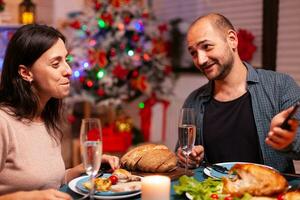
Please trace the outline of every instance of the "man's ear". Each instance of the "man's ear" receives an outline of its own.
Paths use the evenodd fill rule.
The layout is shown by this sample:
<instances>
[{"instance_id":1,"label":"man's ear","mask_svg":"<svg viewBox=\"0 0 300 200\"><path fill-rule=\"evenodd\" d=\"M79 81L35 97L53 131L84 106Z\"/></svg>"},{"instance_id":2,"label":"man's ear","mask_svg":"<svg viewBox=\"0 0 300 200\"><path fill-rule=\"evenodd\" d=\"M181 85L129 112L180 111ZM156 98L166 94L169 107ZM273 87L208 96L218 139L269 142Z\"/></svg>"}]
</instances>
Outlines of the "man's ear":
<instances>
[{"instance_id":1,"label":"man's ear","mask_svg":"<svg viewBox=\"0 0 300 200\"><path fill-rule=\"evenodd\" d=\"M229 31L228 29L228 42L230 46L234 51L237 50L238 45L238 41L237 34L235 31L230 29Z\"/></svg>"},{"instance_id":2,"label":"man's ear","mask_svg":"<svg viewBox=\"0 0 300 200\"><path fill-rule=\"evenodd\" d=\"M20 76L21 76L23 80L30 82L34 81L33 80L33 76L30 70L24 65L19 65L18 72Z\"/></svg>"}]
</instances>

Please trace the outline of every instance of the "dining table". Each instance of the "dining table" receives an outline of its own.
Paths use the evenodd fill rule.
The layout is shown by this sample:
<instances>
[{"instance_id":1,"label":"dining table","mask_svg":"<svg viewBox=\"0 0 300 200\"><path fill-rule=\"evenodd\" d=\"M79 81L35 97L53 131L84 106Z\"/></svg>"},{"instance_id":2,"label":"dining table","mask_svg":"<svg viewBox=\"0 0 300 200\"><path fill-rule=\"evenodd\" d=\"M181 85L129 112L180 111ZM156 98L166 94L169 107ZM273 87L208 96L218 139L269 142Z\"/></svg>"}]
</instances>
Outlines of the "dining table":
<instances>
[{"instance_id":1,"label":"dining table","mask_svg":"<svg viewBox=\"0 0 300 200\"><path fill-rule=\"evenodd\" d=\"M300 188L300 175L298 174L283 174L288 181L290 186L294 188ZM170 194L170 200L187 200L188 198L184 195L177 195L174 190L174 185L178 185L178 179L174 180L173 179L171 183ZM200 167L193 170L193 177L199 181L203 181L204 180L208 177L204 172L204 167L200 166ZM60 191L62 191L69 194L74 200L82 198L82 195L78 194L70 189L68 185L66 184L60 188ZM126 200L126 199L139 200L141 199L141 195L139 193L138 195L128 198L123 198ZM90 198L84 198L87 200Z\"/></svg>"}]
</instances>

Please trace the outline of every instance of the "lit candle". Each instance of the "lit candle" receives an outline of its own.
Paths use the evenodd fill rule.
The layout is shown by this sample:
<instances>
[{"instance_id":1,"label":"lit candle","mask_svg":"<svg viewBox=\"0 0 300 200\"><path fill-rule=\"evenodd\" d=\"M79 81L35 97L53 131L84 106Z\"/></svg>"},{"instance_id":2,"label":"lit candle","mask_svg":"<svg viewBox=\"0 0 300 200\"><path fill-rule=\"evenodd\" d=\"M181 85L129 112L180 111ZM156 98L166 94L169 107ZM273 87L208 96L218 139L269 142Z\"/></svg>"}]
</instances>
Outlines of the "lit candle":
<instances>
[{"instance_id":1,"label":"lit candle","mask_svg":"<svg viewBox=\"0 0 300 200\"><path fill-rule=\"evenodd\" d=\"M170 198L170 178L166 176L155 175L153 176L147 176L142 179L142 200L169 200Z\"/></svg>"}]
</instances>

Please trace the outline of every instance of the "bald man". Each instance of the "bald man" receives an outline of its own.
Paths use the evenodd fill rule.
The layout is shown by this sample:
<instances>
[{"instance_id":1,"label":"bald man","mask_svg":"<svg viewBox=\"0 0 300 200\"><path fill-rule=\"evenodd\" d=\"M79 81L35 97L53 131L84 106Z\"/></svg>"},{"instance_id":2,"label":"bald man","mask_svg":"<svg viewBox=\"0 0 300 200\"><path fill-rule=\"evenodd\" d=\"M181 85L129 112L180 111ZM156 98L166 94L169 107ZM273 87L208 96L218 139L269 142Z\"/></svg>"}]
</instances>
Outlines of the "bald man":
<instances>
[{"instance_id":1,"label":"bald man","mask_svg":"<svg viewBox=\"0 0 300 200\"><path fill-rule=\"evenodd\" d=\"M183 107L195 108L197 132L195 146L188 160L188 167L193 168L198 167L203 159L212 163L236 161L243 162L250 162L264 164L271 166L282 172L295 173L292 159L300 159L300 138L297 120L290 120L291 130L286 130L279 127L291 111L293 106L300 100L300 89L293 79L287 75L261 69L257 69L240 59L237 48L238 44L237 34L231 22L225 17L215 12L198 18L191 25L187 34L187 45L195 66L206 76L209 82L191 93L186 100ZM176 148L179 164L184 165L185 159L182 149L177 144ZM296 119L300 120L300 111L296 115Z\"/></svg>"}]
</instances>

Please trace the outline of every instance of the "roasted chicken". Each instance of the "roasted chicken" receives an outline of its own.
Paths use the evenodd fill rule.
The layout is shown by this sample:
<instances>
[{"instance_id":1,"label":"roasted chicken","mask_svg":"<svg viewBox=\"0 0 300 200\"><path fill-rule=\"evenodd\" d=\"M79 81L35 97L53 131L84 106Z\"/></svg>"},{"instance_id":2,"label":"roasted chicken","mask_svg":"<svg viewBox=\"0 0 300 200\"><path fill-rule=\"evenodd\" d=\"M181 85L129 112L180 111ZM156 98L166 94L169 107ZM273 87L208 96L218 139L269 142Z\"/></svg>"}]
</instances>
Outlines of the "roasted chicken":
<instances>
[{"instance_id":1,"label":"roasted chicken","mask_svg":"<svg viewBox=\"0 0 300 200\"><path fill-rule=\"evenodd\" d=\"M224 177L222 181L223 181L223 193L230 194L239 197L246 193L248 193L254 196L272 196L287 191L288 183L284 177L276 171L270 168L261 165L251 164L236 164L230 169L229 173L233 175L233 176Z\"/></svg>"}]
</instances>

